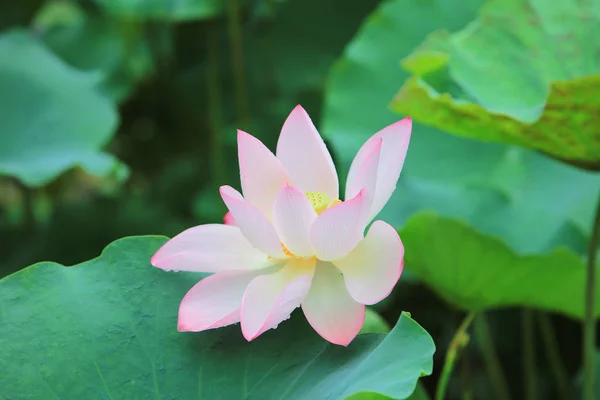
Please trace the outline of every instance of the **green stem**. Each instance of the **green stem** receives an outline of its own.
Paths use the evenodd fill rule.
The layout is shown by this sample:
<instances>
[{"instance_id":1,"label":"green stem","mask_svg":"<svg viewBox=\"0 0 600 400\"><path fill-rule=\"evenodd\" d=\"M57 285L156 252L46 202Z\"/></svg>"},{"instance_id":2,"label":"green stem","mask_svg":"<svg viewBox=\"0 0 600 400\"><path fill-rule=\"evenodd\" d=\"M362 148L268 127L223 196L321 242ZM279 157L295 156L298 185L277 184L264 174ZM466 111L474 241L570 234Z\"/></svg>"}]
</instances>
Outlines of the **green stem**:
<instances>
[{"instance_id":1,"label":"green stem","mask_svg":"<svg viewBox=\"0 0 600 400\"><path fill-rule=\"evenodd\" d=\"M224 148L221 133L222 132L221 125L222 118L221 107L221 95L219 69L219 47L217 37L218 27L212 22L208 22L206 37L206 41L208 60L206 74L208 93L208 113L209 119L211 158L211 168L213 184L219 185L227 180L227 166L225 161Z\"/></svg>"},{"instance_id":2,"label":"green stem","mask_svg":"<svg viewBox=\"0 0 600 400\"><path fill-rule=\"evenodd\" d=\"M492 384L498 400L510 400L510 391L497 354L495 350L492 337L489 326L486 319L485 314L480 314L474 321L475 334L480 345L485 364Z\"/></svg>"},{"instance_id":3,"label":"green stem","mask_svg":"<svg viewBox=\"0 0 600 400\"><path fill-rule=\"evenodd\" d=\"M523 374L525 390L525 400L536 400L536 372L535 352L534 329L533 311L526 309L522 310L522 334L523 368Z\"/></svg>"},{"instance_id":4,"label":"green stem","mask_svg":"<svg viewBox=\"0 0 600 400\"><path fill-rule=\"evenodd\" d=\"M24 216L23 225L28 233L34 233L37 227L34 209L34 190L24 184L20 180L15 179L16 184L21 192L23 204Z\"/></svg>"},{"instance_id":5,"label":"green stem","mask_svg":"<svg viewBox=\"0 0 600 400\"><path fill-rule=\"evenodd\" d=\"M467 346L469 340L469 336L467 330L475 316L475 312L470 312L464 319L452 339L449 346L440 378L436 391L435 400L443 400L445 396L450 377L460 350Z\"/></svg>"},{"instance_id":6,"label":"green stem","mask_svg":"<svg viewBox=\"0 0 600 400\"><path fill-rule=\"evenodd\" d=\"M537 318L545 351L553 376L553 378L556 383L557 389L561 399L566 400L574 400L574 394L570 386L568 374L561 360L560 355L558 342L548 315L542 312L537 312Z\"/></svg>"},{"instance_id":7,"label":"green stem","mask_svg":"<svg viewBox=\"0 0 600 400\"><path fill-rule=\"evenodd\" d=\"M468 351L461 354L461 369L460 373L461 377L461 400L473 400L471 368L471 362Z\"/></svg>"},{"instance_id":8,"label":"green stem","mask_svg":"<svg viewBox=\"0 0 600 400\"><path fill-rule=\"evenodd\" d=\"M246 88L246 82L243 59L242 35L241 30L239 5L237 0L228 0L228 26L229 36L235 91L235 99L238 118L240 123L245 124L249 121L250 115L248 98Z\"/></svg>"},{"instance_id":9,"label":"green stem","mask_svg":"<svg viewBox=\"0 0 600 400\"><path fill-rule=\"evenodd\" d=\"M595 398L594 393L595 385L594 381L595 375L595 363L596 313L596 257L599 241L600 243L600 198L599 198L588 251L586 284L585 305L585 315L583 335L584 380L583 400L592 400Z\"/></svg>"}]
</instances>

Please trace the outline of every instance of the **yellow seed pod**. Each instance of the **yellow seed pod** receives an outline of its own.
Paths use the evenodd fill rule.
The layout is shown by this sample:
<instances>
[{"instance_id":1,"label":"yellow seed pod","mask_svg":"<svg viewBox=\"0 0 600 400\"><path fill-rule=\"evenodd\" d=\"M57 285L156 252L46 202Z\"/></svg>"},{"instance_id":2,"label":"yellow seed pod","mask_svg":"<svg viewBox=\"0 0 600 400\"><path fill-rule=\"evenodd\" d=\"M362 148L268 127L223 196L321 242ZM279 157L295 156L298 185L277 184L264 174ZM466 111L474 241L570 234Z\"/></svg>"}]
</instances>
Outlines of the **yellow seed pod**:
<instances>
[{"instance_id":1,"label":"yellow seed pod","mask_svg":"<svg viewBox=\"0 0 600 400\"><path fill-rule=\"evenodd\" d=\"M320 192L306 192L305 194L311 204L313 208L317 214L323 213L322 212L327 209L330 203L330 198L327 194Z\"/></svg>"}]
</instances>

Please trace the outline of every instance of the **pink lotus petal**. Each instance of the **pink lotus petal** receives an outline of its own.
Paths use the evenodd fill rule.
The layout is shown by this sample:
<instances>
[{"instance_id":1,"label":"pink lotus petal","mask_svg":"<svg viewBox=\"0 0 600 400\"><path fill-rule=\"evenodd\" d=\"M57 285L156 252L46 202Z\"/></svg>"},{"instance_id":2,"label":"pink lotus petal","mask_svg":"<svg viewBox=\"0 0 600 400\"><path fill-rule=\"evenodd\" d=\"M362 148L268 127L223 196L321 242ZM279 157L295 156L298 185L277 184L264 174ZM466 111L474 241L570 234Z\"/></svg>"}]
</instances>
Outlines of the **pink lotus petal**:
<instances>
[{"instance_id":1,"label":"pink lotus petal","mask_svg":"<svg viewBox=\"0 0 600 400\"><path fill-rule=\"evenodd\" d=\"M237 226L245 237L254 247L271 256L277 258L283 258L285 255L282 250L280 241L274 227L264 214L262 214L258 208L245 201L239 192L229 186L221 186L220 191L223 200L235 219Z\"/></svg>"},{"instance_id":2,"label":"pink lotus petal","mask_svg":"<svg viewBox=\"0 0 600 400\"><path fill-rule=\"evenodd\" d=\"M231 212L227 212L223 218L224 224L228 225L235 226L235 220L232 215Z\"/></svg>"},{"instance_id":3,"label":"pink lotus petal","mask_svg":"<svg viewBox=\"0 0 600 400\"><path fill-rule=\"evenodd\" d=\"M187 229L164 244L151 258L151 265L166 270L176 270L202 272L215 272L227 270L244 270L262 268L268 261L268 256L252 246L237 227L218 224L208 224Z\"/></svg>"},{"instance_id":4,"label":"pink lotus petal","mask_svg":"<svg viewBox=\"0 0 600 400\"><path fill-rule=\"evenodd\" d=\"M383 140L381 138L377 138L373 141L374 147L365 158L362 163L360 168L355 175L353 180L348 182L350 186L346 191L349 197L347 198L354 198L361 190L365 190L366 202L365 206L369 211L373 205L375 194L377 193L376 188L378 169L382 144ZM371 220L367 220L369 214L365 213L364 227Z\"/></svg>"},{"instance_id":5,"label":"pink lotus petal","mask_svg":"<svg viewBox=\"0 0 600 400\"><path fill-rule=\"evenodd\" d=\"M318 262L315 271L310 291L302 303L302 309L308 321L318 334L331 343L346 346L355 338L364 323L365 313L365 306L355 301L347 291L342 275L331 263Z\"/></svg>"},{"instance_id":6,"label":"pink lotus petal","mask_svg":"<svg viewBox=\"0 0 600 400\"><path fill-rule=\"evenodd\" d=\"M367 157L372 151L379 139L382 139L382 145L378 169L376 191L371 209L368 215L367 221L371 221L381 210L385 205L394 191L403 166L410 140L412 125L412 121L409 116L381 130L371 137L361 148L358 152L353 161L350 168L347 180L346 198L351 198L352 190L355 190L353 183L357 177L363 163Z\"/></svg>"},{"instance_id":7,"label":"pink lotus petal","mask_svg":"<svg viewBox=\"0 0 600 400\"><path fill-rule=\"evenodd\" d=\"M304 193L293 187L285 184L280 190L275 199L273 214L273 223L282 241L288 250L297 256L304 257L315 255L310 239L310 229L313 222L317 219L317 214Z\"/></svg>"},{"instance_id":8,"label":"pink lotus petal","mask_svg":"<svg viewBox=\"0 0 600 400\"><path fill-rule=\"evenodd\" d=\"M351 253L342 259L333 262L343 273L347 289L352 297L358 302L368 305L374 304L387 297L400 277L403 267L404 247L395 229L383 221L375 221L371 226L366 236Z\"/></svg>"},{"instance_id":9,"label":"pink lotus petal","mask_svg":"<svg viewBox=\"0 0 600 400\"><path fill-rule=\"evenodd\" d=\"M326 193L333 201L339 197L338 188L338 177L331 156L318 132L307 113L301 106L297 106L288 117L284 124L278 141L276 154L284 166L296 187L305 192L317 192Z\"/></svg>"},{"instance_id":10,"label":"pink lotus petal","mask_svg":"<svg viewBox=\"0 0 600 400\"><path fill-rule=\"evenodd\" d=\"M315 259L293 259L281 270L272 274L258 276L249 284L243 296L241 312L241 322L242 332L245 338L250 341L269 329L275 328L278 324L287 319L295 308L299 307L310 288L315 263Z\"/></svg>"},{"instance_id":11,"label":"pink lotus petal","mask_svg":"<svg viewBox=\"0 0 600 400\"><path fill-rule=\"evenodd\" d=\"M329 208L319 215L313 224L311 230L311 240L317 256L320 260L327 261L335 260L343 257L353 250L363 237L365 216L367 210L367 201L364 190L353 198Z\"/></svg>"},{"instance_id":12,"label":"pink lotus petal","mask_svg":"<svg viewBox=\"0 0 600 400\"><path fill-rule=\"evenodd\" d=\"M247 286L256 276L270 270L259 270L257 271L225 271L206 277L188 291L180 305L178 319L178 330L196 332L220 327L240 322L240 310L243 294Z\"/></svg>"},{"instance_id":13,"label":"pink lotus petal","mask_svg":"<svg viewBox=\"0 0 600 400\"><path fill-rule=\"evenodd\" d=\"M280 187L286 183L291 182L286 171L279 159L257 139L247 133L238 130L238 153L242 191L247 202L255 206L266 216L270 218L275 197Z\"/></svg>"}]
</instances>

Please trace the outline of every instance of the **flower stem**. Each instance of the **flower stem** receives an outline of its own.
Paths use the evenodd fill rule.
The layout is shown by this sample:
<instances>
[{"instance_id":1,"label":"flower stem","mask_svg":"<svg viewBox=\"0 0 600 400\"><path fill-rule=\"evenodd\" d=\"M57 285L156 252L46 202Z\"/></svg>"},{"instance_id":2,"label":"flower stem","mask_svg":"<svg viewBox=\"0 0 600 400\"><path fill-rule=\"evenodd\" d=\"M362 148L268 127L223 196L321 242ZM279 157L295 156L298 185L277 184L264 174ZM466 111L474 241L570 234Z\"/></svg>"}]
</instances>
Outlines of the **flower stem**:
<instances>
[{"instance_id":1,"label":"flower stem","mask_svg":"<svg viewBox=\"0 0 600 400\"><path fill-rule=\"evenodd\" d=\"M536 374L534 330L534 326L533 311L525 308L522 312L522 337L523 371L523 378L525 389L524 398L527 400L536 400Z\"/></svg>"},{"instance_id":2,"label":"flower stem","mask_svg":"<svg viewBox=\"0 0 600 400\"><path fill-rule=\"evenodd\" d=\"M594 393L595 386L594 382L595 376L595 365L596 311L596 257L599 241L600 243L600 196L599 198L590 241L588 250L586 283L585 304L585 315L583 335L584 382L583 383L583 400L592 400L595 398Z\"/></svg>"},{"instance_id":3,"label":"flower stem","mask_svg":"<svg viewBox=\"0 0 600 400\"><path fill-rule=\"evenodd\" d=\"M22 201L24 213L23 225L25 229L28 233L35 233L37 226L34 208L34 190L24 184L20 180L16 179L14 181L19 189L21 193L22 197Z\"/></svg>"},{"instance_id":4,"label":"flower stem","mask_svg":"<svg viewBox=\"0 0 600 400\"><path fill-rule=\"evenodd\" d=\"M471 374L471 362L470 355L467 351L461 352L461 368L460 372L461 384L461 400L473 400L473 380Z\"/></svg>"},{"instance_id":5,"label":"flower stem","mask_svg":"<svg viewBox=\"0 0 600 400\"><path fill-rule=\"evenodd\" d=\"M246 124L249 120L249 106L246 88L246 81L244 69L243 55L242 38L240 19L240 13L238 0L228 0L228 26L229 36L235 91L235 99L238 118L240 124Z\"/></svg>"},{"instance_id":6,"label":"flower stem","mask_svg":"<svg viewBox=\"0 0 600 400\"><path fill-rule=\"evenodd\" d=\"M475 333L481 348L484 360L495 393L498 400L510 400L510 391L497 354L495 350L492 337L489 326L486 319L485 314L481 313L475 320L474 323Z\"/></svg>"},{"instance_id":7,"label":"flower stem","mask_svg":"<svg viewBox=\"0 0 600 400\"><path fill-rule=\"evenodd\" d=\"M475 316L475 312L470 312L463 320L450 343L446 356L442 372L436 391L435 400L443 400L445 396L449 379L454 367L457 358L460 351L468 345L469 337L467 330Z\"/></svg>"},{"instance_id":8,"label":"flower stem","mask_svg":"<svg viewBox=\"0 0 600 400\"><path fill-rule=\"evenodd\" d=\"M560 395L559 398L566 400L574 400L573 392L570 386L568 374L561 360L559 350L558 342L548 314L541 312L537 312L537 318L543 343L545 348L545 352L552 372L554 381L556 382L557 390Z\"/></svg>"}]
</instances>

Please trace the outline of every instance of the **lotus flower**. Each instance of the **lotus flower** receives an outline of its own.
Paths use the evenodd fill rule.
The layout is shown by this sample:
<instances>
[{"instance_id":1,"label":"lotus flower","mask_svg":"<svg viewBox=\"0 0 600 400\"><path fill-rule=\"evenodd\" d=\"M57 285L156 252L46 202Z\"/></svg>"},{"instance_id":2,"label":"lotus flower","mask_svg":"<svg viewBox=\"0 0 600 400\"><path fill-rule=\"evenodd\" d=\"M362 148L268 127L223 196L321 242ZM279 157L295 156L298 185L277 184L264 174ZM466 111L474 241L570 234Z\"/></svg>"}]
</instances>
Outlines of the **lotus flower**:
<instances>
[{"instance_id":1,"label":"lotus flower","mask_svg":"<svg viewBox=\"0 0 600 400\"><path fill-rule=\"evenodd\" d=\"M257 138L238 130L238 147L242 194L229 186L221 186L220 193L229 211L225 218L225 224L210 224L193 227L170 239L152 258L152 265L161 269L213 273L196 284L184 297L179 308L178 331L203 331L241 322L242 335L250 341L289 318L293 310L300 306L311 326L325 339L335 344L346 346L354 339L363 325L366 305L372 305L387 297L400 277L403 267L404 247L395 229L383 221L374 221L364 236L367 226L384 206L394 191L405 159L411 132L411 118L406 118L379 131L360 148L350 167L344 201L339 200L338 176L326 146L305 110L298 105L284 122L274 156Z\"/></svg>"}]
</instances>

